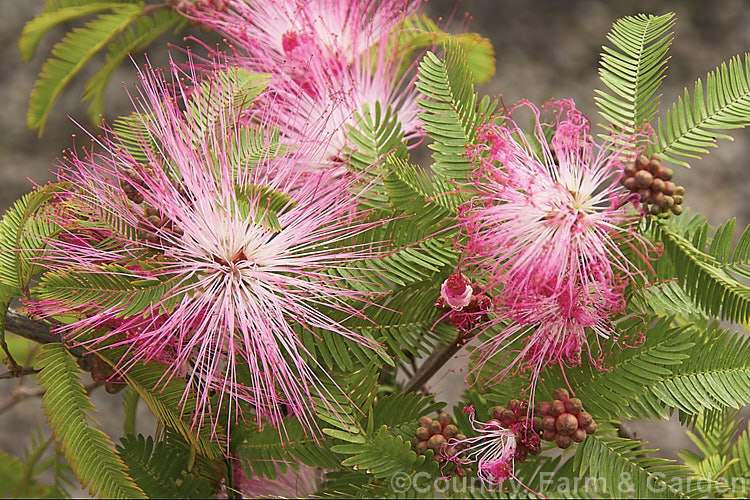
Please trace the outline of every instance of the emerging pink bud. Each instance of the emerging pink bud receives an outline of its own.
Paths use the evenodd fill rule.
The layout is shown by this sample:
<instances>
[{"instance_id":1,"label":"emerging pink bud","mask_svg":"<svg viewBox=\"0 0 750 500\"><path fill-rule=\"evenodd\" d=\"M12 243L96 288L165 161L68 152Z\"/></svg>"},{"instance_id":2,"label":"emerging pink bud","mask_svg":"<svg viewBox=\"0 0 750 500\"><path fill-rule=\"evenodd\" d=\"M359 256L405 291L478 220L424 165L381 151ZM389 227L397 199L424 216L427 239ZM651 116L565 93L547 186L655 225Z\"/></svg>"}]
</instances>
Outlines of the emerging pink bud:
<instances>
[{"instance_id":1,"label":"emerging pink bud","mask_svg":"<svg viewBox=\"0 0 750 500\"><path fill-rule=\"evenodd\" d=\"M473 295L473 289L470 281L465 278L460 272L455 272L448 277L441 286L441 295L445 304L455 310L461 310L469 304Z\"/></svg>"}]
</instances>

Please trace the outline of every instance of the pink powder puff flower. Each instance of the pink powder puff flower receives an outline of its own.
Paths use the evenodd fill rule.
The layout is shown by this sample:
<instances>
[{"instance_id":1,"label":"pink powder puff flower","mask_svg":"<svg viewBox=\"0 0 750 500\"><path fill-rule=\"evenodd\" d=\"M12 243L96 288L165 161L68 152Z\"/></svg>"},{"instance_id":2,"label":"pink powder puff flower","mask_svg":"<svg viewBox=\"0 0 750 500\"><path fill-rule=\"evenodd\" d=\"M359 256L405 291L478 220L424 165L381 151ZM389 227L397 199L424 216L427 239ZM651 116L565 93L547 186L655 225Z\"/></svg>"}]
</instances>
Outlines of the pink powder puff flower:
<instances>
[{"instance_id":1,"label":"pink powder puff flower","mask_svg":"<svg viewBox=\"0 0 750 500\"><path fill-rule=\"evenodd\" d=\"M298 331L324 329L382 354L382 346L348 329L339 321L362 313L350 303L367 304L369 294L352 290L346 280L328 272L377 255L377 246L356 245L350 241L379 222L366 221L367 214L357 210L358 197L350 194L356 178L333 178L330 174L302 175L299 166L326 144L301 142L295 149L266 147L251 152L252 136L268 140L276 123L256 124L253 129L239 123L234 100L220 98L227 90L219 78L200 89L195 73L186 73L172 64L172 83L150 68L140 72L141 91L134 101L140 113L127 141L111 132L96 141L101 151L69 152L59 174L60 180L72 183L67 203L79 216L58 222L67 230L80 233L92 244L82 245L73 237L52 241L44 262L58 274L120 279L132 287L132 299L88 301L85 294L58 294L40 285L41 300L30 307L49 316L64 315L77 308L76 320L57 329L73 342L84 334L95 334L88 346L96 349L105 338L128 347L131 359L118 367L120 374L137 361L158 360L168 363L167 377L184 376L197 397L196 408L183 408L199 427L210 420L215 431L217 424L211 394L216 390L219 404L228 400L229 425L241 415L241 402L251 404L259 422L263 419L278 427L289 411L309 430L315 431L313 399L335 400L329 390L336 385L301 343ZM132 308L140 289L159 281L167 287L144 307ZM334 310L340 320L333 320L325 310ZM279 195L274 206L267 192ZM90 237L93 226L101 237Z\"/></svg>"},{"instance_id":2,"label":"pink powder puff flower","mask_svg":"<svg viewBox=\"0 0 750 500\"><path fill-rule=\"evenodd\" d=\"M579 364L581 349L587 345L586 331L595 333L597 340L615 335L610 319L624 308L622 290L628 279L638 272L619 247L623 243L638 252L647 247L645 240L635 234L633 228L642 215L628 207L634 196L619 184L625 162L636 156L630 148L634 137L611 136L601 147L592 141L589 123L575 107L574 102L552 101L548 106L556 113L552 123L542 123L540 110L526 101L514 107L503 126L489 125L480 130L478 143L468 149L468 156L479 165L472 178L475 197L460 209L460 225L467 239L464 249L463 266L472 270L472 279L486 283L487 289L495 289L495 317L485 328L509 322L500 333L480 346L476 374L494 356L516 340L524 339L525 347L492 379L497 382L513 370L532 371L532 386L544 366L556 363ZM530 109L534 119L534 133L527 135L511 117L520 109ZM551 140L544 134L551 131Z\"/></svg>"},{"instance_id":3,"label":"pink powder puff flower","mask_svg":"<svg viewBox=\"0 0 750 500\"><path fill-rule=\"evenodd\" d=\"M516 435L514 431L504 427L496 419L485 423L476 421L475 410L473 406L468 406L463 411L469 415L469 419L473 429L479 435L460 440L452 438L447 442L441 457L447 461L455 463L457 467L471 463L477 463L478 471L477 476L489 486L496 486L511 478L516 479L514 457L516 453Z\"/></svg>"},{"instance_id":4,"label":"pink powder puff flower","mask_svg":"<svg viewBox=\"0 0 750 500\"><path fill-rule=\"evenodd\" d=\"M389 108L396 115L406 139L412 145L424 135L419 122L414 68L402 75L402 53L394 44L406 17L417 13L421 2L417 0L369 0L358 2L347 0L274 0L267 2L232 0L209 0L186 5L184 13L227 36L232 42L235 55L231 60L250 71L268 73L271 77L266 105L280 116L281 132L293 142L322 138L328 145L318 161L309 165L310 170L338 168L347 149L354 147L349 129L359 127L355 113L362 113L365 119L374 119L376 102L384 112ZM319 123L318 127L308 127L309 122Z\"/></svg>"}]
</instances>

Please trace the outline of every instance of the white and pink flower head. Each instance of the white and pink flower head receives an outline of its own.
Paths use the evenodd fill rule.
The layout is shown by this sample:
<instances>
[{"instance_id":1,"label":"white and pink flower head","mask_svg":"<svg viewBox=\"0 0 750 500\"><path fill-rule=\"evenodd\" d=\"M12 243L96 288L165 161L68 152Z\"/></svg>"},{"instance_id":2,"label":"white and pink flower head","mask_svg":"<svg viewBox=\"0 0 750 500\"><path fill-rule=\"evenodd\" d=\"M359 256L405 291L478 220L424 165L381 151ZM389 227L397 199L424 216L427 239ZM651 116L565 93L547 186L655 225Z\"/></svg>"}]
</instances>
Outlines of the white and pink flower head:
<instances>
[{"instance_id":1,"label":"white and pink flower head","mask_svg":"<svg viewBox=\"0 0 750 500\"><path fill-rule=\"evenodd\" d=\"M513 430L502 426L500 422L495 419L485 423L476 421L475 408L471 405L464 408L464 413L468 413L470 424L477 435L460 440L452 437L447 443L441 455L441 459L455 464L459 469L466 464L476 463L478 470L477 475L482 481L491 486L496 486L511 478L515 479L515 464L514 459L517 447L516 434Z\"/></svg>"},{"instance_id":2,"label":"white and pink flower head","mask_svg":"<svg viewBox=\"0 0 750 500\"><path fill-rule=\"evenodd\" d=\"M463 248L463 267L471 270L470 279L484 283L494 294L495 317L484 328L508 323L500 332L480 346L476 372L481 371L490 360L519 339L524 346L518 351L505 353L497 365L505 366L491 380L495 383L511 372L531 370L533 385L541 370L552 364L577 365L589 341L586 334L593 333L596 341L616 335L610 320L624 309L623 287L638 270L627 258L621 247L626 245L642 255L648 248L646 242L633 231L641 216L630 203L635 198L619 184L624 164L634 158L633 137L612 136L601 147L590 137L590 125L571 100L550 102L546 107L554 113L550 123L543 122L541 110L524 100L513 108L501 126L493 124L481 128L476 146L469 147L468 156L479 165L472 177L473 199L461 207L459 221L467 242ZM514 118L523 109L531 112L533 130L526 133Z\"/></svg>"},{"instance_id":3,"label":"white and pink flower head","mask_svg":"<svg viewBox=\"0 0 750 500\"><path fill-rule=\"evenodd\" d=\"M365 119L374 119L376 105L395 114L406 139L412 144L423 135L417 115L418 109L414 66L403 74L403 55L396 44L405 19L419 11L421 0L368 0L356 2L349 0L273 0L266 2L235 0L209 0L186 5L185 14L230 38L234 55L232 61L253 72L270 74L269 94L265 105L280 117L281 133L294 141L324 138L328 146L317 161L308 165L308 170L337 169L341 164L342 155L355 145L349 137L350 128L361 129L355 113L362 113Z\"/></svg>"},{"instance_id":4,"label":"white and pink flower head","mask_svg":"<svg viewBox=\"0 0 750 500\"><path fill-rule=\"evenodd\" d=\"M327 145L318 142L298 143L295 147L274 145L276 122L248 125L237 119L246 105L224 97L233 93L231 78L200 82L196 75L172 66L172 81L150 67L140 72L141 90L133 100L139 112L127 140L109 131L93 148L69 152L58 177L73 184L67 201L78 217L58 222L76 236L59 238L45 257L56 271L96 277L116 275L132 288L133 299L114 303L48 295L32 307L48 315L66 314L76 302L80 319L58 329L72 342L85 333L96 333L88 345L95 349L104 338L128 346L130 361L118 367L122 373L135 361L158 360L168 364L167 377L183 376L197 396L196 407L182 410L194 414L195 425L217 424L211 394L228 403L231 425L249 404L259 419L279 426L287 413L292 413L313 432L313 399L334 400L326 388L336 386L301 343L299 332L323 329L378 352L382 346L350 330L323 311L345 318L362 313L351 303L367 304L368 295L354 290L329 270L345 268L353 261L374 257L379 249L350 242L373 225L357 208L358 196L351 194L356 178L335 178L329 173L303 174L299 166ZM139 289L160 282L168 286L143 309L130 307Z\"/></svg>"}]
</instances>

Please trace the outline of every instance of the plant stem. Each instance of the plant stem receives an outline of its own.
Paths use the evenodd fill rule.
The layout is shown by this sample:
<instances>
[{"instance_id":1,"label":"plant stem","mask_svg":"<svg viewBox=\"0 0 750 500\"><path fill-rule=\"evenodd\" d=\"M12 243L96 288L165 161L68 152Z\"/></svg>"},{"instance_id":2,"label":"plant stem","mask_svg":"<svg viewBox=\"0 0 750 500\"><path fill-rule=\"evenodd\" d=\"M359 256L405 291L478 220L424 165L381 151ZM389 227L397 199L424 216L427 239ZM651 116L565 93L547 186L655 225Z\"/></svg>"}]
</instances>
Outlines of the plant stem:
<instances>
[{"instance_id":1,"label":"plant stem","mask_svg":"<svg viewBox=\"0 0 750 500\"><path fill-rule=\"evenodd\" d=\"M5 326L6 330L25 338L29 339L42 344L57 342L62 342L62 338L58 335L51 333L49 325L40 321L30 319L30 318L11 309L9 309L6 315ZM87 353L82 347L72 347L68 349L70 353L77 357L82 357Z\"/></svg>"},{"instance_id":2,"label":"plant stem","mask_svg":"<svg viewBox=\"0 0 750 500\"><path fill-rule=\"evenodd\" d=\"M432 353L419 368L403 388L406 393L421 390L423 387L442 366L456 354L466 343L465 335L460 332L456 339L452 342L443 346Z\"/></svg>"}]
</instances>

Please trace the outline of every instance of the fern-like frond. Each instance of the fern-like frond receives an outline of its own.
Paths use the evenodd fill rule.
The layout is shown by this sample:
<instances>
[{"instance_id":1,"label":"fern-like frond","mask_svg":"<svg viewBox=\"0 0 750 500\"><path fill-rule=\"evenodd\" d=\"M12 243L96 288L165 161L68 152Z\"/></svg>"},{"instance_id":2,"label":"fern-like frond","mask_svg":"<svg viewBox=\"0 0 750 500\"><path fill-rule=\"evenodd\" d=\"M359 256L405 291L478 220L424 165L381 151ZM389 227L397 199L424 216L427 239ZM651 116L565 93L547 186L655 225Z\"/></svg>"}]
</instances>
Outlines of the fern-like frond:
<instances>
[{"instance_id":1,"label":"fern-like frond","mask_svg":"<svg viewBox=\"0 0 750 500\"><path fill-rule=\"evenodd\" d=\"M23 31L18 42L18 47L24 61L29 62L33 57L39 42L44 35L56 26L74 19L95 14L112 9L112 2L97 1L95 2L87 2L81 5L69 6L52 11L43 13L35 17L24 25Z\"/></svg>"},{"instance_id":2,"label":"fern-like frond","mask_svg":"<svg viewBox=\"0 0 750 500\"><path fill-rule=\"evenodd\" d=\"M128 27L136 19L141 15L143 7L137 4L112 5L113 13L101 15L81 28L75 28L53 47L51 56L43 65L31 94L27 114L27 125L32 129L38 129L41 137L48 116L54 103L61 92L73 78L94 56Z\"/></svg>"},{"instance_id":3,"label":"fern-like frond","mask_svg":"<svg viewBox=\"0 0 750 500\"><path fill-rule=\"evenodd\" d=\"M709 148L715 147L718 139L730 139L732 137L716 131L742 128L750 124L750 55L746 54L743 60L740 56L736 56L725 62L707 75L705 89L701 79L696 80L692 97L686 87L684 97L679 97L668 112L663 123L659 118L657 129L658 140L653 149L669 161L689 167L688 162L683 158L700 158L709 152Z\"/></svg>"},{"instance_id":4,"label":"fern-like frond","mask_svg":"<svg viewBox=\"0 0 750 500\"><path fill-rule=\"evenodd\" d=\"M188 472L190 457L180 453L163 441L154 445L153 438L141 436L127 435L121 438L121 444L116 446L117 453L127 466L131 476L149 498L206 498L212 493L212 485L207 481Z\"/></svg>"},{"instance_id":5,"label":"fern-like frond","mask_svg":"<svg viewBox=\"0 0 750 500\"><path fill-rule=\"evenodd\" d=\"M48 239L59 229L45 217L41 216L36 220L34 214L48 201L67 187L63 184L50 184L35 190L19 198L6 212L0 222L0 283L9 287L17 292L26 287L29 283L34 271L31 259L39 254Z\"/></svg>"},{"instance_id":6,"label":"fern-like frond","mask_svg":"<svg viewBox=\"0 0 750 500\"><path fill-rule=\"evenodd\" d=\"M631 497L636 498L683 498L700 497L708 491L719 489L708 481L701 481L693 475L689 468L677 464L671 460L649 456L650 453L658 450L642 449L644 444L639 441L613 437L602 436L598 434L588 436L577 448L573 468L581 477L601 478L609 493L615 498ZM685 481L689 477L693 481ZM681 490L678 486L686 487Z\"/></svg>"},{"instance_id":7,"label":"fern-like frond","mask_svg":"<svg viewBox=\"0 0 750 500\"><path fill-rule=\"evenodd\" d=\"M58 343L51 343L42 347L36 366L40 370L38 378L45 391L42 402L47 419L57 441L61 442L61 446L66 458L82 485L89 488L90 494L113 498L146 498L142 490L138 488L128 474L128 469L112 449L113 445L109 437L100 430L89 425L90 413L95 410L80 381L80 369L72 355L68 353L63 345Z\"/></svg>"},{"instance_id":8,"label":"fern-like frond","mask_svg":"<svg viewBox=\"0 0 750 500\"><path fill-rule=\"evenodd\" d=\"M658 16L641 14L623 17L616 22L607 36L608 41L615 47L604 46L601 56L599 73L601 80L610 92L597 90L595 100L600 113L605 120L605 129L611 124L625 133L632 133L644 123L650 123L657 114L660 95L656 94L664 77L668 59L668 51L673 39L674 13Z\"/></svg>"},{"instance_id":9,"label":"fern-like frond","mask_svg":"<svg viewBox=\"0 0 750 500\"><path fill-rule=\"evenodd\" d=\"M109 265L96 272L50 272L43 276L38 286L34 288L35 295L43 300L55 301L67 304L72 307L94 304L104 310L110 310L119 317L126 317L141 314L169 312L183 299L184 294L171 294L173 287L183 285L191 278L182 276L163 276L158 279L144 280L122 266ZM158 303L160 311L151 311L152 307Z\"/></svg>"},{"instance_id":10,"label":"fern-like frond","mask_svg":"<svg viewBox=\"0 0 750 500\"><path fill-rule=\"evenodd\" d=\"M419 115L428 134L434 141L428 146L434 150L433 157L433 172L442 179L463 179L470 168L469 163L464 155L467 145L471 144L476 136L476 129L483 119L492 112L494 106L488 98L479 102L473 86L473 79L463 51L455 42L449 42L444 46L445 54L443 59L438 58L433 52L427 52L419 65L417 87L428 99L417 99L423 112Z\"/></svg>"},{"instance_id":11,"label":"fern-like frond","mask_svg":"<svg viewBox=\"0 0 750 500\"><path fill-rule=\"evenodd\" d=\"M750 288L730 274L730 271L746 277L750 274L750 229L744 232L735 250L731 252L731 243L735 224L732 220L725 226L719 229L708 244L708 235L710 228L706 223L685 231L663 220L658 220L655 229L655 235L663 243L666 257L671 261L677 279L696 305L703 309L708 315L744 324L750 317Z\"/></svg>"},{"instance_id":12,"label":"fern-like frond","mask_svg":"<svg viewBox=\"0 0 750 500\"><path fill-rule=\"evenodd\" d=\"M689 414L701 413L706 409L718 409L726 407L739 408L750 402L750 339L741 334L732 334L713 325L693 336L691 340L695 345L688 351L689 357L669 375L654 383L649 389L664 403Z\"/></svg>"},{"instance_id":13,"label":"fern-like frond","mask_svg":"<svg viewBox=\"0 0 750 500\"><path fill-rule=\"evenodd\" d=\"M185 18L173 10L160 9L147 16L143 16L137 19L116 39L109 44L104 64L87 83L83 96L84 101L91 101L88 108L88 114L92 121L99 122L106 88L115 70L130 54L140 51L147 47L158 37L170 30L177 32L188 22Z\"/></svg>"}]
</instances>

